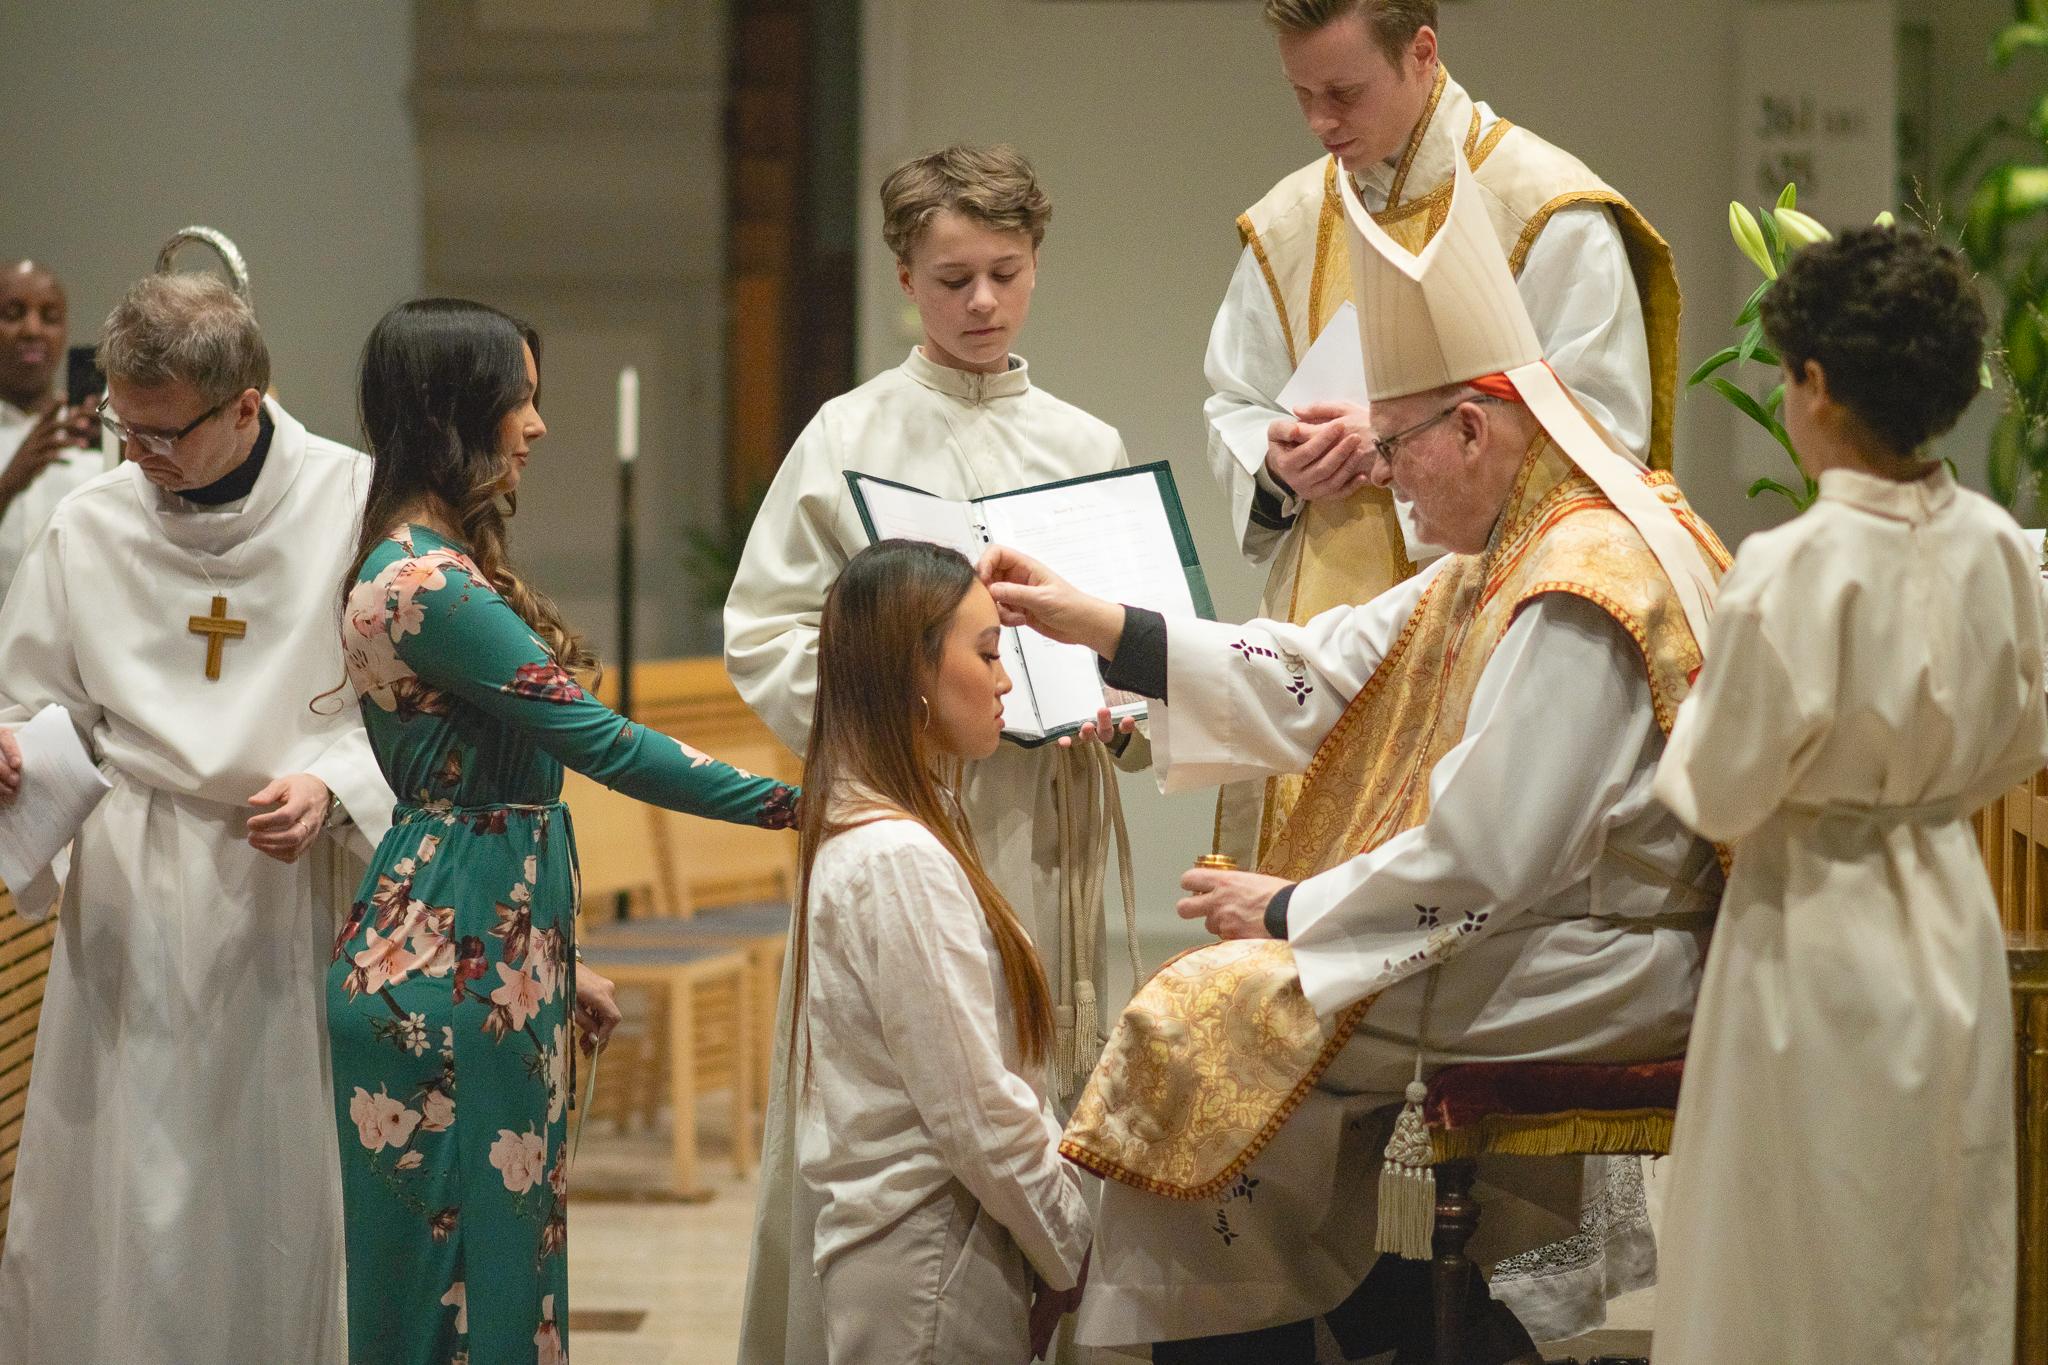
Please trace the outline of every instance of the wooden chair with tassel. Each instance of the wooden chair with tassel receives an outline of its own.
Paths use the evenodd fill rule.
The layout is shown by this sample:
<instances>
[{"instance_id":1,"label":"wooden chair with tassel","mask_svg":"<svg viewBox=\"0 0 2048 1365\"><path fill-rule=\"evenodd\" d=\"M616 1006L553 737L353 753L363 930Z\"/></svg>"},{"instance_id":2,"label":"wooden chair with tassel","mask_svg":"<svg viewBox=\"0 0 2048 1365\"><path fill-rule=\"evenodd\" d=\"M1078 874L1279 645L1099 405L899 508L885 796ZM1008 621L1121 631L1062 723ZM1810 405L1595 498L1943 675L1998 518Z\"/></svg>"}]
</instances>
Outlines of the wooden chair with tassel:
<instances>
[{"instance_id":1,"label":"wooden chair with tassel","mask_svg":"<svg viewBox=\"0 0 2048 1365\"><path fill-rule=\"evenodd\" d=\"M651 1127L663 1093L672 1106L672 1196L692 1201L708 1197L698 1181L697 1100L704 1093L723 1089L731 1092L731 1140L735 1171L743 1177L752 1171L756 1144L752 980L744 953L717 945L661 942L625 943L604 934L620 895L638 912L661 914L668 909L655 842L655 810L571 772L565 776L564 796L576 824L582 882L579 942L587 964L645 1002L613 1036L592 1106L598 1116L617 1117L623 1127L636 1118Z\"/></svg>"},{"instance_id":2,"label":"wooden chair with tassel","mask_svg":"<svg viewBox=\"0 0 2048 1365\"><path fill-rule=\"evenodd\" d=\"M1477 1161L1481 1156L1668 1155L1683 1069L1683 1058L1644 1063L1608 1064L1528 1062L1470 1063L1443 1068L1429 1081L1421 1105L1433 1163L1435 1211L1432 1239L1432 1294L1435 1322L1435 1365L1462 1365L1466 1330L1464 1317L1473 1266L1465 1251L1478 1227L1481 1208L1472 1193Z\"/></svg>"}]
</instances>

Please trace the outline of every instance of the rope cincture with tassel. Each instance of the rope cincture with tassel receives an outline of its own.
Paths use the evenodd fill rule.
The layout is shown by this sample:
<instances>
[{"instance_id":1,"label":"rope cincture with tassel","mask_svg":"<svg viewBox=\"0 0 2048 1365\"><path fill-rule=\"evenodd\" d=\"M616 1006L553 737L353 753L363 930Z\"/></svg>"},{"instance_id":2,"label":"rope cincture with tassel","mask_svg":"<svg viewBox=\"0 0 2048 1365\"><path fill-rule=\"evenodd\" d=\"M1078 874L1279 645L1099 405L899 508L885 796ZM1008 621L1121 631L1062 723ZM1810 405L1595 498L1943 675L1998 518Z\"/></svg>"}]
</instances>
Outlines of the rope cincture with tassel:
<instances>
[{"instance_id":1,"label":"rope cincture with tassel","mask_svg":"<svg viewBox=\"0 0 2048 1365\"><path fill-rule=\"evenodd\" d=\"M1424 1078L1426 1032L1439 968L1432 968L1427 975L1419 1026L1414 1077L1405 1092L1405 1102L1383 1154L1383 1164L1378 1183L1377 1251L1410 1260L1425 1261L1432 1259L1436 1204L1435 1157L1422 1106L1428 1093Z\"/></svg>"},{"instance_id":2,"label":"rope cincture with tassel","mask_svg":"<svg viewBox=\"0 0 2048 1365\"><path fill-rule=\"evenodd\" d=\"M1057 974L1056 1027L1053 1081L1058 1103L1065 1105L1078 1095L1099 1058L1105 1039L1093 973L1100 932L1108 832L1114 833L1128 946L1135 981L1143 977L1137 934L1134 875L1129 838L1113 764L1104 744L1078 744L1060 752L1054 766L1056 808L1062 849L1059 900L1061 958ZM1077 777L1085 785L1078 797L1075 788Z\"/></svg>"}]
</instances>

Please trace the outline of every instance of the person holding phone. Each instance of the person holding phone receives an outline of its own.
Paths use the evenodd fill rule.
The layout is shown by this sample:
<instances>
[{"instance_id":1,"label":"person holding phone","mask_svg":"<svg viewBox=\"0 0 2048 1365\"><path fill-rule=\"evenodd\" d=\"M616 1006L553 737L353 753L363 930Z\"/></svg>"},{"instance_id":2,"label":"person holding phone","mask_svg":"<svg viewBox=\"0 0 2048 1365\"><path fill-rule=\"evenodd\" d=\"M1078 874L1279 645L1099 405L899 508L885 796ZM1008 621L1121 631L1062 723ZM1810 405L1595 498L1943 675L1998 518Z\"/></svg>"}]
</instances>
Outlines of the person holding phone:
<instances>
[{"instance_id":1,"label":"person holding phone","mask_svg":"<svg viewBox=\"0 0 2048 1365\"><path fill-rule=\"evenodd\" d=\"M63 285L47 267L27 259L0 264L0 600L4 600L17 566L59 500L105 468L96 450L87 450L92 438L99 389L59 397L54 388L68 338L68 305Z\"/></svg>"}]
</instances>

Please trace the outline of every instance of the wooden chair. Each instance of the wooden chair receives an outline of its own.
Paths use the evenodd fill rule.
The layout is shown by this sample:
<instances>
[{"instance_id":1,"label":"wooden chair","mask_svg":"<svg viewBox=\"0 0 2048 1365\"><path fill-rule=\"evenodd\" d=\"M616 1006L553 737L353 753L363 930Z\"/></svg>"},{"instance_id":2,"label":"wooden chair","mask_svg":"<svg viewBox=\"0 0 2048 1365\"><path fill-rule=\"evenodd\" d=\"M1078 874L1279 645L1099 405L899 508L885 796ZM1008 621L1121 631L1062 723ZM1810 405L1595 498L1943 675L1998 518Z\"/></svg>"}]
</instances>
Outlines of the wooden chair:
<instances>
[{"instance_id":1,"label":"wooden chair","mask_svg":"<svg viewBox=\"0 0 2048 1365\"><path fill-rule=\"evenodd\" d=\"M730 1090L733 1158L738 1175L750 1174L755 1156L754 1008L747 959L743 953L723 946L673 943L621 944L604 935L618 896L651 914L667 910L650 808L571 772L565 776L564 794L576 826L586 916L578 926L585 962L627 991L644 994L646 1004L630 1028L623 1023L608 1052L596 1106L626 1124L636 1117L652 1126L663 1088L672 1107L672 1193L683 1200L705 1197L697 1176L696 1102L703 1091Z\"/></svg>"},{"instance_id":2,"label":"wooden chair","mask_svg":"<svg viewBox=\"0 0 2048 1365\"><path fill-rule=\"evenodd\" d=\"M4 889L0 889L0 1243L3 1247L19 1143L23 1129L32 1059L44 990L52 954L57 921L54 916L37 925L15 915L12 901Z\"/></svg>"},{"instance_id":3,"label":"wooden chair","mask_svg":"<svg viewBox=\"0 0 2048 1365\"><path fill-rule=\"evenodd\" d=\"M1479 1224L1480 1208L1472 1193L1477 1159L1483 1155L1668 1155L1684 1058L1639 1064L1475 1063L1444 1068L1430 1081L1424 1111L1436 1160L1436 1219L1433 1243L1432 1292L1435 1327L1435 1365L1460 1365L1464 1358L1465 1310L1474 1267L1465 1251Z\"/></svg>"}]
</instances>

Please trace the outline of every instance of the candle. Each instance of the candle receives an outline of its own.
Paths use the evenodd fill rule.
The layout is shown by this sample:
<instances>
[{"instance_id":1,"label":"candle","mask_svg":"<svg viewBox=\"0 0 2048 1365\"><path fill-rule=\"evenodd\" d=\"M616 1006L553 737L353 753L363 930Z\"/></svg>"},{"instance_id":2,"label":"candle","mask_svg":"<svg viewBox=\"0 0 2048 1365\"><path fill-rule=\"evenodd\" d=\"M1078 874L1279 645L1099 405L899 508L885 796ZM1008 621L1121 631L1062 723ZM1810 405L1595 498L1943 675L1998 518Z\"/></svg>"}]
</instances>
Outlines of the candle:
<instances>
[{"instance_id":1,"label":"candle","mask_svg":"<svg viewBox=\"0 0 2048 1365\"><path fill-rule=\"evenodd\" d=\"M636 366L626 366L620 371L618 385L617 426L617 452L620 463L630 463L636 459L639 447L639 378Z\"/></svg>"}]
</instances>

